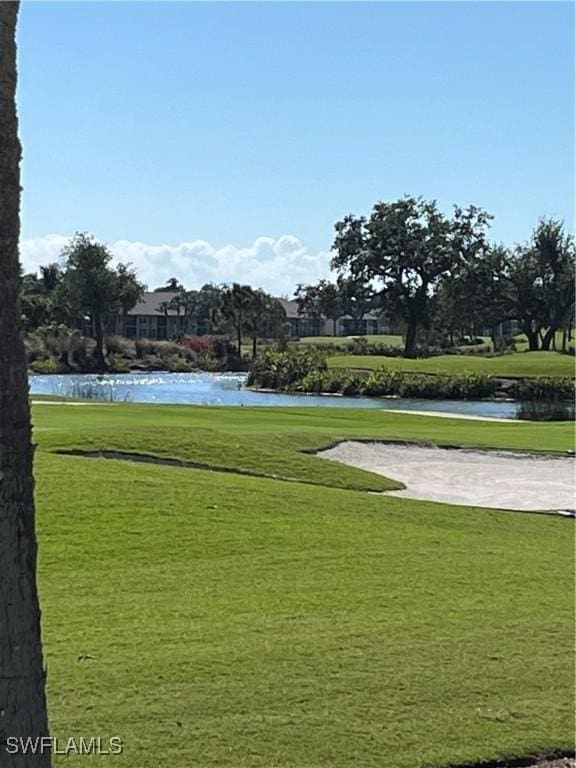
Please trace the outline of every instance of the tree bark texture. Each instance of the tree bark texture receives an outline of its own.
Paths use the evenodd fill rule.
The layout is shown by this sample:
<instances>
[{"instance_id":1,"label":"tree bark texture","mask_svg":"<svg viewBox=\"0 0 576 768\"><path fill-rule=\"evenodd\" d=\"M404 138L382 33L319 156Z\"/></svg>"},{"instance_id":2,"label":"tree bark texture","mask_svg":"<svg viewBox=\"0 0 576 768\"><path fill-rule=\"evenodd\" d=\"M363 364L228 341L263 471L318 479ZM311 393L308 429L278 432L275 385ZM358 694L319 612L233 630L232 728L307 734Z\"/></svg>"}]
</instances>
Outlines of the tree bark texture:
<instances>
[{"instance_id":1,"label":"tree bark texture","mask_svg":"<svg viewBox=\"0 0 576 768\"><path fill-rule=\"evenodd\" d=\"M35 738L49 735L45 693L45 673L41 640L40 613L36 582L37 547L35 529L33 454L25 351L21 329L19 299L20 169L21 148L18 136L18 124L15 100L17 75L15 38L19 4L11 0L1 0L0 5L0 768L49 768L52 759L48 751L34 755L10 754L7 737Z\"/></svg>"}]
</instances>

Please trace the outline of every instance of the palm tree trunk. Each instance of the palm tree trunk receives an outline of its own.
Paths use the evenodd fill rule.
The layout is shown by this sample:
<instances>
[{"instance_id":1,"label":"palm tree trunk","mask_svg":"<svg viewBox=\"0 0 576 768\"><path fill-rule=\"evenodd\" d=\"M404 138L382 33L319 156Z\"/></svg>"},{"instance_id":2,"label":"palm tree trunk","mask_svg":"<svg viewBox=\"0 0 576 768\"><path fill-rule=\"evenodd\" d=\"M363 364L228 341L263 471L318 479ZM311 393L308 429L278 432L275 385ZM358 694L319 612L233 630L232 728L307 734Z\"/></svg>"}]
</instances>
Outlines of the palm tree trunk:
<instances>
[{"instance_id":1,"label":"palm tree trunk","mask_svg":"<svg viewBox=\"0 0 576 768\"><path fill-rule=\"evenodd\" d=\"M40 626L40 613L36 582L37 547L35 529L34 484L32 471L33 457L26 363L20 320L18 247L20 232L20 148L15 100L16 80L16 50L15 37L19 3L12 0L1 0L0 5L0 565L1 571L0 586L0 739L2 746L0 761L2 768L34 763L35 768L49 768L51 760L49 750L33 758L24 758L22 754L10 755L4 745L6 736L35 738L49 735L45 692L45 679Z\"/></svg>"}]
</instances>

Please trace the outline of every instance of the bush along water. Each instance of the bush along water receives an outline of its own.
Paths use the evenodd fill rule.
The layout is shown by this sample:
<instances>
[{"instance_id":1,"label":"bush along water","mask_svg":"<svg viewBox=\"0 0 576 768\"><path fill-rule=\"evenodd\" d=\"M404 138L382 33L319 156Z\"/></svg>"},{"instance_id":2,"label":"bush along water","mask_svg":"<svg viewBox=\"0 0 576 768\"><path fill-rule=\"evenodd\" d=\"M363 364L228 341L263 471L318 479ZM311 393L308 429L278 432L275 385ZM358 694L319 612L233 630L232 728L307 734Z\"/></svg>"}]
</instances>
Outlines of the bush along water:
<instances>
[{"instance_id":1,"label":"bush along water","mask_svg":"<svg viewBox=\"0 0 576 768\"><path fill-rule=\"evenodd\" d=\"M575 383L573 379L566 377L546 378L542 377L540 378L531 378L515 381L508 390L509 396L515 399L525 401L573 401L575 394Z\"/></svg>"},{"instance_id":2,"label":"bush along water","mask_svg":"<svg viewBox=\"0 0 576 768\"><path fill-rule=\"evenodd\" d=\"M264 351L253 363L248 380L248 386L264 389L275 389L287 391L298 391L302 381L309 374L322 374L327 372L326 354L316 348L302 348L288 351L284 351L269 349Z\"/></svg>"},{"instance_id":3,"label":"bush along water","mask_svg":"<svg viewBox=\"0 0 576 768\"><path fill-rule=\"evenodd\" d=\"M479 399L492 397L495 393L497 385L492 377L471 373L455 375L449 374L427 375L383 369L369 373L343 369L331 370L327 368L325 355L316 349L298 349L287 351L266 350L254 363L247 384L253 387L305 393L376 397L393 396L412 398L445 399Z\"/></svg>"},{"instance_id":4,"label":"bush along water","mask_svg":"<svg viewBox=\"0 0 576 768\"><path fill-rule=\"evenodd\" d=\"M541 421L574 421L575 413L574 399L575 393L575 382L569 378L535 378L516 382L512 386L509 391L512 396L522 401L516 417L522 420Z\"/></svg>"},{"instance_id":5,"label":"bush along water","mask_svg":"<svg viewBox=\"0 0 576 768\"><path fill-rule=\"evenodd\" d=\"M517 418L521 420L540 421L573 421L575 417L575 409L574 402L559 400L531 400L522 402L517 413Z\"/></svg>"},{"instance_id":6,"label":"bush along water","mask_svg":"<svg viewBox=\"0 0 576 768\"><path fill-rule=\"evenodd\" d=\"M348 370L333 370L335 371L313 372L308 374L292 388L298 391L305 392L340 394L348 396L363 396L376 397L395 396L405 398L444 399L479 399L491 397L495 394L496 385L492 378L475 374L453 375L448 374L432 375L405 373L398 371L380 370L367 375Z\"/></svg>"},{"instance_id":7,"label":"bush along water","mask_svg":"<svg viewBox=\"0 0 576 768\"><path fill-rule=\"evenodd\" d=\"M516 381L503 390L501 381L494 377L471 372L458 374L444 373L435 374L411 373L385 368L371 372L346 369L327 369L326 353L316 348L297 348L284 351L269 349L263 352L253 363L248 382L251 387L284 391L320 394L337 394L351 396L383 397L392 396L407 398L463 400L492 398L497 394L505 393L508 397L525 402L565 402L574 400L574 381L569 378L533 378Z\"/></svg>"}]
</instances>

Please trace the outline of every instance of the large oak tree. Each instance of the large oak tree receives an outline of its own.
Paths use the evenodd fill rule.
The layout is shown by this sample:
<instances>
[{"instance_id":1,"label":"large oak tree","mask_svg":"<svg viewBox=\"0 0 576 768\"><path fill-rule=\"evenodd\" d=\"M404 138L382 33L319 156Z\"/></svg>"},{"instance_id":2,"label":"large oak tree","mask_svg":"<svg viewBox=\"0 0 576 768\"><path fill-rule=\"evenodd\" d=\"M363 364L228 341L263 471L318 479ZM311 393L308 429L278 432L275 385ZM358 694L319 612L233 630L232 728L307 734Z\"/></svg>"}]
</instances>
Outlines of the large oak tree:
<instances>
[{"instance_id":1,"label":"large oak tree","mask_svg":"<svg viewBox=\"0 0 576 768\"><path fill-rule=\"evenodd\" d=\"M394 316L402 317L406 324L405 357L414 357L416 350L418 328L429 325L432 295L442 280L458 269L461 261L487 250L486 231L491 217L485 211L473 206L463 209L455 206L452 217L445 216L439 209L436 202L407 196L394 202L378 202L368 218L349 215L336 224L336 235L333 246L334 255L332 267L342 273L375 285L381 298L383 307Z\"/></svg>"}]
</instances>

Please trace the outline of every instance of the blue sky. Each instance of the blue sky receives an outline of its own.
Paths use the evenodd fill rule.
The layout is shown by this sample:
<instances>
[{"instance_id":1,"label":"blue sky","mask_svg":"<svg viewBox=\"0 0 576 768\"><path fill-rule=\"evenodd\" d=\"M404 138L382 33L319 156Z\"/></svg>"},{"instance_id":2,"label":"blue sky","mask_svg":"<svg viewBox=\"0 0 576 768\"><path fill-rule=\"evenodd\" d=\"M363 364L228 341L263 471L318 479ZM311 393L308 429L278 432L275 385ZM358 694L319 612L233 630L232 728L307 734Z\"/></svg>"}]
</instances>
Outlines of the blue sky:
<instances>
[{"instance_id":1,"label":"blue sky","mask_svg":"<svg viewBox=\"0 0 576 768\"><path fill-rule=\"evenodd\" d=\"M574 127L573 8L571 3L539 2L224 3L24 2L19 33L21 132L24 146L23 257L29 268L54 257L64 238L76 230L88 230L111 245L118 258L132 260L150 284L176 273L191 285L207 280L244 279L284 294L298 281L315 279L326 274L334 222L348 212L366 213L377 199L393 199L407 193L436 198L446 210L453 203L481 205L494 214L493 238L509 242L526 239L541 214L561 217L573 228Z\"/></svg>"}]
</instances>

